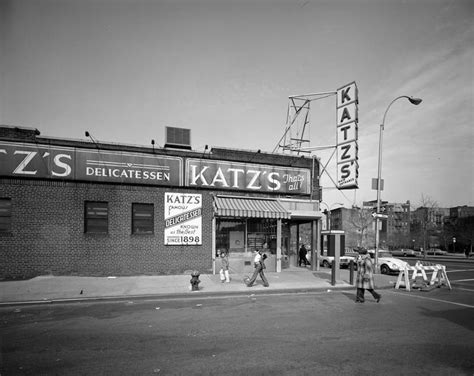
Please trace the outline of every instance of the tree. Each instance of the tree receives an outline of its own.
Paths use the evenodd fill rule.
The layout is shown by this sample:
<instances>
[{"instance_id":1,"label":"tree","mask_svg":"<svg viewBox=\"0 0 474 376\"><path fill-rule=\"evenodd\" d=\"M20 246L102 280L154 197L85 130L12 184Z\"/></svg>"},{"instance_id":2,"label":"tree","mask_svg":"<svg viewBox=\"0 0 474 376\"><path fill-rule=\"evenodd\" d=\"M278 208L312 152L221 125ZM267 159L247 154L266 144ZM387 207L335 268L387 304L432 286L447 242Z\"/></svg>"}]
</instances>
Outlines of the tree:
<instances>
[{"instance_id":1,"label":"tree","mask_svg":"<svg viewBox=\"0 0 474 376\"><path fill-rule=\"evenodd\" d=\"M457 233L460 240L460 244L464 244L464 246L469 248L471 254L472 250L474 237L474 217L470 217L462 218L459 219L459 224Z\"/></svg>"},{"instance_id":2,"label":"tree","mask_svg":"<svg viewBox=\"0 0 474 376\"><path fill-rule=\"evenodd\" d=\"M349 220L349 226L356 230L357 236L357 246L362 247L369 248L369 244L371 240L370 236L370 229L372 225L374 219L372 216L372 209L362 208L354 206L351 211L351 214Z\"/></svg>"},{"instance_id":3,"label":"tree","mask_svg":"<svg viewBox=\"0 0 474 376\"><path fill-rule=\"evenodd\" d=\"M418 244L423 244L423 250L426 250L430 244L429 240L429 236L437 229L436 222L433 218L437 214L438 210L438 206L437 202L430 197L422 194L419 206L413 213L412 228L412 234L414 238L418 238Z\"/></svg>"},{"instance_id":4,"label":"tree","mask_svg":"<svg viewBox=\"0 0 474 376\"><path fill-rule=\"evenodd\" d=\"M474 239L474 216L469 216L467 217L461 217L451 218L446 222L444 234L447 241L452 243L452 239L456 237L456 250L463 251L467 248L471 253ZM454 251L454 245L453 248Z\"/></svg>"}]
</instances>

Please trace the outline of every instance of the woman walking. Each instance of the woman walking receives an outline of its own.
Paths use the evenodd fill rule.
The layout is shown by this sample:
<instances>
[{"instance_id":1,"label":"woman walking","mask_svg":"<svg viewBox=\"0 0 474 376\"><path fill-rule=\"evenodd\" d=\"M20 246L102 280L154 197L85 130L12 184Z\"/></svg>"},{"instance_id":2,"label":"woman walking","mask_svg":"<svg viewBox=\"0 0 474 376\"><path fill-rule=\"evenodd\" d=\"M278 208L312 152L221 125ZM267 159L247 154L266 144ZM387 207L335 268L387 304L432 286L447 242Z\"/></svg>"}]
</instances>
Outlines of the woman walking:
<instances>
[{"instance_id":1,"label":"woman walking","mask_svg":"<svg viewBox=\"0 0 474 376\"><path fill-rule=\"evenodd\" d=\"M382 296L374 290L375 287L373 275L373 264L369 254L368 256L366 249L361 249L358 251L360 255L357 260L357 274L356 285L357 289L356 298L356 302L364 303L365 299L364 296L365 290L368 290L372 295L378 304Z\"/></svg>"}]
</instances>

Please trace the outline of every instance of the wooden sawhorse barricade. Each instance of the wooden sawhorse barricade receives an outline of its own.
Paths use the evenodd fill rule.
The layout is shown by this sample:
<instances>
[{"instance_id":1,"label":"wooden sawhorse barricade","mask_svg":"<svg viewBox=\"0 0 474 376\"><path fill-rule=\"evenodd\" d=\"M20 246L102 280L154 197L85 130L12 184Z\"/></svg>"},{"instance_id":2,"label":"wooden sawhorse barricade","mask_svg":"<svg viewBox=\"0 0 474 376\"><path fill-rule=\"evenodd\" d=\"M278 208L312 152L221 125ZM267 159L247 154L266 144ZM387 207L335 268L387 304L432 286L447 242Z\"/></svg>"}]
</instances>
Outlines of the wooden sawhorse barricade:
<instances>
[{"instance_id":1,"label":"wooden sawhorse barricade","mask_svg":"<svg viewBox=\"0 0 474 376\"><path fill-rule=\"evenodd\" d=\"M432 286L436 285L439 287L442 285L447 285L451 291L452 287L447 276L446 269L445 265L435 264L425 265L418 260L415 266L408 266L403 270L400 271L395 287L396 289L400 288L400 284L404 283L406 291L411 291L410 280L409 272L413 272L411 280L414 281L421 277L424 281L428 281L427 277L426 272L432 272L431 278L429 281L429 285Z\"/></svg>"}]
</instances>

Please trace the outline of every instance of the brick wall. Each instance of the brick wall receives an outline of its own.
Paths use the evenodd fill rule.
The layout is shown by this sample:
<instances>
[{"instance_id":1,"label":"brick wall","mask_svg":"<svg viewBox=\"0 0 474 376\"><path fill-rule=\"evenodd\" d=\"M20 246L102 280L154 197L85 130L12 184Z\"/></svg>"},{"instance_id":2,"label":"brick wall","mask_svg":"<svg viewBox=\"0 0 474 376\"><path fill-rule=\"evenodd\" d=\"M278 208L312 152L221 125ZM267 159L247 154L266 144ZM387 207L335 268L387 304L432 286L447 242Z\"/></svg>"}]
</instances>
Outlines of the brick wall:
<instances>
[{"instance_id":1,"label":"brick wall","mask_svg":"<svg viewBox=\"0 0 474 376\"><path fill-rule=\"evenodd\" d=\"M194 268L202 273L212 272L212 194L219 194L217 190L203 189L199 191L186 188L171 188L58 181L54 180L18 179L7 177L0 179L0 198L10 198L12 202L12 234L0 234L0 279L25 278L51 273L57 275L88 275L92 276L152 274L179 274ZM164 246L164 196L165 192L201 193L203 198L202 225L202 246ZM313 190L312 200L320 198L319 177L319 165L312 158L237 150L213 148L206 158L304 168L312 169ZM0 125L0 140L43 144L55 146L96 149L97 145L85 140L64 140L42 137L37 129ZM108 201L109 215L109 233L101 235L84 233L84 201ZM154 235L131 234L131 219L132 203L153 203L155 207L155 218ZM169 149L159 149L104 143L100 143L100 150L107 150L178 156L184 159L204 156L201 152ZM257 192L233 191L232 195L257 196ZM9 172L4 176L13 176ZM230 190L221 193L230 194ZM279 195L267 194L274 197Z\"/></svg>"},{"instance_id":2,"label":"brick wall","mask_svg":"<svg viewBox=\"0 0 474 376\"><path fill-rule=\"evenodd\" d=\"M0 235L0 279L27 278L43 274L102 276L114 275L118 276L144 274L180 274L187 270L195 269L203 273L212 271L211 243L212 239L212 199L211 192L199 192L187 189L61 182L6 179L0 179L0 197L12 199L12 233ZM201 193L203 198L202 231L202 246L164 246L164 192ZM107 201L109 209L109 234L84 234L84 201ZM153 203L155 211L154 235L141 235L131 234L131 219L132 203Z\"/></svg>"}]
</instances>

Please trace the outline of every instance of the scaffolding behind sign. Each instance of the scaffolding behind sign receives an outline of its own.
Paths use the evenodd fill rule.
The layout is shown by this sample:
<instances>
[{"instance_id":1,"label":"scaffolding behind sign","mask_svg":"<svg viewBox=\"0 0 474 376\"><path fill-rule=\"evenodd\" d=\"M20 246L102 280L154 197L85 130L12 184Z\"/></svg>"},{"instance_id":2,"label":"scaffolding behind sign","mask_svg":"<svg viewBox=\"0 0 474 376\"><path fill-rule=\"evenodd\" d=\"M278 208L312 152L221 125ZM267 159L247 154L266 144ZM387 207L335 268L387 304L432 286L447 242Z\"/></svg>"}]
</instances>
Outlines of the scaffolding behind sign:
<instances>
[{"instance_id":1,"label":"scaffolding behind sign","mask_svg":"<svg viewBox=\"0 0 474 376\"><path fill-rule=\"evenodd\" d=\"M278 149L284 153L299 155L303 153L310 153L316 150L333 149L332 153L325 165L321 165L320 176L326 172L338 190L349 189L358 189L358 91L356 83L352 82L332 92L327 92L289 96L286 124L284 133L275 148L274 152ZM336 138L334 144L321 146L310 146L309 134L311 102L329 97L336 95ZM337 177L335 182L326 168L336 152Z\"/></svg>"}]
</instances>

